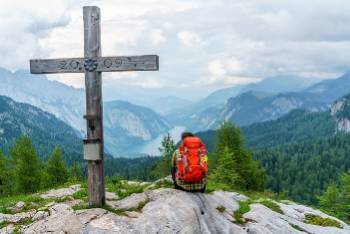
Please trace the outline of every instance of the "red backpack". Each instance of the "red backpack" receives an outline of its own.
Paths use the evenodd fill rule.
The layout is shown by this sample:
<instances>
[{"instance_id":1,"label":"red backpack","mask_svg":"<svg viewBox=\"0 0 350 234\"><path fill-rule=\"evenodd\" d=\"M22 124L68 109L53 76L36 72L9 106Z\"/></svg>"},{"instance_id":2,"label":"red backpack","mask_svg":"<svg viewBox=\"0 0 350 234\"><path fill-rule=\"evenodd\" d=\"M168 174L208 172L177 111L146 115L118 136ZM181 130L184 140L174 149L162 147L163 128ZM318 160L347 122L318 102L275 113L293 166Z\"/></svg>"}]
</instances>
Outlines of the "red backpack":
<instances>
[{"instance_id":1,"label":"red backpack","mask_svg":"<svg viewBox=\"0 0 350 234\"><path fill-rule=\"evenodd\" d=\"M198 183L202 182L204 177L205 177L208 170L206 151L206 148L200 138L196 137L186 137L183 142L179 149L181 156L177 161L177 170L176 177L182 180L187 183Z\"/></svg>"}]
</instances>

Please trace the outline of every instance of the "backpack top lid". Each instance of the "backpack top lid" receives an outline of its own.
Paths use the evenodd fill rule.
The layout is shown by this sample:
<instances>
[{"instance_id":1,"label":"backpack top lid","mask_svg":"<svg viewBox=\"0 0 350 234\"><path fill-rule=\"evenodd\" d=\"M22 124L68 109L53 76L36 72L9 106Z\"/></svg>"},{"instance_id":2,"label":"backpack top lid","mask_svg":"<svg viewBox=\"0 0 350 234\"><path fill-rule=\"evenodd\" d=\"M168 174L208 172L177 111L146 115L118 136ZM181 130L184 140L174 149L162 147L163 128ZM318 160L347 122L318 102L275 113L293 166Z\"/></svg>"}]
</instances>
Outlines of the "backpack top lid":
<instances>
[{"instance_id":1,"label":"backpack top lid","mask_svg":"<svg viewBox=\"0 0 350 234\"><path fill-rule=\"evenodd\" d=\"M184 140L183 145L188 148L197 148L201 147L202 143L201 139L198 137L192 136L194 137L186 137Z\"/></svg>"}]
</instances>

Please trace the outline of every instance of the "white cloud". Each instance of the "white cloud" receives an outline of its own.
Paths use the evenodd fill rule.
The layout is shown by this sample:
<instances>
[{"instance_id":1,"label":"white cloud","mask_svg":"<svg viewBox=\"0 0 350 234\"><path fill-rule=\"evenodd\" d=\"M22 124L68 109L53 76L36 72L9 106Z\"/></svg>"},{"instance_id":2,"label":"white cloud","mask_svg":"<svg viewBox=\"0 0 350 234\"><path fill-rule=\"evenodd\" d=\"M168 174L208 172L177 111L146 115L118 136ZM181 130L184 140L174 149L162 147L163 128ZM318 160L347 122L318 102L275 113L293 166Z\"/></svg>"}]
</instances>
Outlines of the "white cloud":
<instances>
[{"instance_id":1,"label":"white cloud","mask_svg":"<svg viewBox=\"0 0 350 234\"><path fill-rule=\"evenodd\" d=\"M219 60L216 60L209 62L208 67L208 69L211 75L218 76L222 76L226 74L226 69L224 67L223 63Z\"/></svg>"},{"instance_id":2,"label":"white cloud","mask_svg":"<svg viewBox=\"0 0 350 234\"><path fill-rule=\"evenodd\" d=\"M29 1L11 0L1 0L0 21L0 66L10 69L28 68L29 58L83 56L83 34L82 5L98 5L101 9L102 35L102 55L125 55L156 54L160 56L160 72L144 72L116 74L104 74L105 84L115 87L122 85L152 89L168 87L173 91L190 96L217 88L240 84L260 78L285 74L302 74L306 77L327 77L342 73L350 67L349 55L350 51L350 13L350 1L342 0L320 0L316 2L298 0L292 1L268 0L205 0L128 0L33 0ZM49 77L77 87L84 87L84 80L68 74ZM118 95L112 90L109 96Z\"/></svg>"},{"instance_id":3,"label":"white cloud","mask_svg":"<svg viewBox=\"0 0 350 234\"><path fill-rule=\"evenodd\" d=\"M202 41L200 37L195 33L194 32L182 31L177 34L177 36L181 43L187 46L197 46L202 44Z\"/></svg>"},{"instance_id":4,"label":"white cloud","mask_svg":"<svg viewBox=\"0 0 350 234\"><path fill-rule=\"evenodd\" d=\"M166 37L164 35L163 31L159 29L153 29L155 30L151 30L150 35L151 40L154 45L157 45L165 42L166 41Z\"/></svg>"}]
</instances>

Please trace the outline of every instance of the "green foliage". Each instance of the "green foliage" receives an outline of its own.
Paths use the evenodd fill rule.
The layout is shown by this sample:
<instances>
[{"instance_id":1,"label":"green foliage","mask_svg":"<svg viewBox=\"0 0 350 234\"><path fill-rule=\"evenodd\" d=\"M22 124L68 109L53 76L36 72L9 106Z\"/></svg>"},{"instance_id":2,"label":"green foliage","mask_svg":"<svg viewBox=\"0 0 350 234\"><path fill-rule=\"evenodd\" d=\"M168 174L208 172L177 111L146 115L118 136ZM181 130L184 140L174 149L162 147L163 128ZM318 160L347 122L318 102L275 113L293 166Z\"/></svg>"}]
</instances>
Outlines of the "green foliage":
<instances>
[{"instance_id":1,"label":"green foliage","mask_svg":"<svg viewBox=\"0 0 350 234\"><path fill-rule=\"evenodd\" d=\"M10 172L7 158L3 155L2 151L0 149L0 196L10 194L12 190L11 176Z\"/></svg>"},{"instance_id":2,"label":"green foliage","mask_svg":"<svg viewBox=\"0 0 350 234\"><path fill-rule=\"evenodd\" d=\"M244 223L243 216L246 213L250 211L250 205L252 201L251 200L248 200L244 201L240 201L239 203L239 207L238 209L234 211L233 215L235 220L234 222L239 224L243 224Z\"/></svg>"},{"instance_id":3,"label":"green foliage","mask_svg":"<svg viewBox=\"0 0 350 234\"><path fill-rule=\"evenodd\" d=\"M156 179L151 172L157 164L161 159L160 157L152 157L146 156L148 157L132 158L113 158L109 156L105 158L105 175L109 177L118 177L122 178L126 180L131 180L150 181Z\"/></svg>"},{"instance_id":4,"label":"green foliage","mask_svg":"<svg viewBox=\"0 0 350 234\"><path fill-rule=\"evenodd\" d=\"M19 193L34 193L40 189L41 173L41 167L40 162L37 156L34 148L32 144L31 140L28 136L22 135L16 142L12 148L10 149L10 153L14 168L13 175L15 186L15 191Z\"/></svg>"},{"instance_id":5,"label":"green foliage","mask_svg":"<svg viewBox=\"0 0 350 234\"><path fill-rule=\"evenodd\" d=\"M53 151L47 163L46 169L47 177L47 181L48 183L46 187L52 186L53 187L64 184L64 183L68 181L69 176L67 168L64 161L63 160L61 155L61 151L57 146Z\"/></svg>"},{"instance_id":6,"label":"green foliage","mask_svg":"<svg viewBox=\"0 0 350 234\"><path fill-rule=\"evenodd\" d=\"M1 229L7 226L8 224L9 226L9 222L5 221L1 221L0 224L0 229Z\"/></svg>"},{"instance_id":7,"label":"green foliage","mask_svg":"<svg viewBox=\"0 0 350 234\"><path fill-rule=\"evenodd\" d=\"M215 153L218 158L216 165L209 165L214 168L209 178L214 181L214 183L223 185L223 188L245 190L255 190L259 191L264 189L265 177L264 171L260 167L257 162L253 160L251 152L245 148L242 136L240 130L231 123L225 122L217 132L217 140Z\"/></svg>"},{"instance_id":8,"label":"green foliage","mask_svg":"<svg viewBox=\"0 0 350 234\"><path fill-rule=\"evenodd\" d=\"M311 139L307 141L285 145L282 145L262 150L255 151L255 158L259 160L267 173L267 187L278 193L284 193L293 200L304 203L313 204L318 204L317 196L321 195L326 189L329 184L334 183L340 183L340 175L350 168L350 158L347 152L350 152L350 135L337 134L329 138L316 140Z\"/></svg>"},{"instance_id":9,"label":"green foliage","mask_svg":"<svg viewBox=\"0 0 350 234\"><path fill-rule=\"evenodd\" d=\"M229 190L235 188L241 188L245 181L244 180L235 170L238 166L237 167L236 159L234 156L234 152L230 151L226 146L223 152L218 152L218 162L216 167L211 174L209 178L211 180L216 181L216 182L221 189L225 190Z\"/></svg>"},{"instance_id":10,"label":"green foliage","mask_svg":"<svg viewBox=\"0 0 350 234\"><path fill-rule=\"evenodd\" d=\"M331 227L336 227L341 228L341 227L340 223L333 219L327 218L323 218L319 216L311 214L306 214L305 217L305 221L306 223L320 226Z\"/></svg>"},{"instance_id":11,"label":"green foliage","mask_svg":"<svg viewBox=\"0 0 350 234\"><path fill-rule=\"evenodd\" d=\"M79 182L83 181L83 176L82 171L80 167L76 161L74 161L69 171L70 176L70 180L73 182Z\"/></svg>"},{"instance_id":12,"label":"green foliage","mask_svg":"<svg viewBox=\"0 0 350 234\"><path fill-rule=\"evenodd\" d=\"M42 160L47 160L52 151L55 146L60 145L63 149L63 156L66 162L70 165L73 160L80 157L82 162L82 148L81 139L77 133L77 131L62 121L58 119L53 115L31 105L22 103L15 102L9 98L2 96L0 98L0 112L5 114L0 122L0 128L4 130L4 134L1 135L0 140L0 147L6 155L9 155L9 150L14 143L16 138L17 139L24 133L30 137L38 155Z\"/></svg>"},{"instance_id":13,"label":"green foliage","mask_svg":"<svg viewBox=\"0 0 350 234\"><path fill-rule=\"evenodd\" d=\"M283 214L284 214L279 205L275 202L267 199L263 199L263 200L259 202L261 204L265 206L278 213Z\"/></svg>"},{"instance_id":14,"label":"green foliage","mask_svg":"<svg viewBox=\"0 0 350 234\"><path fill-rule=\"evenodd\" d=\"M329 185L323 195L318 197L321 209L330 214L344 220L344 221L349 222L350 220L350 210L349 195L350 177L350 173L344 173L342 177L342 181L339 188L333 183Z\"/></svg>"},{"instance_id":15,"label":"green foliage","mask_svg":"<svg viewBox=\"0 0 350 234\"><path fill-rule=\"evenodd\" d=\"M25 203L25 204L24 208L20 211L25 211L44 206L47 203L51 201L47 200L35 195L25 195L20 195L6 196L0 197L0 213L13 213L13 212L10 208L14 206L17 202L22 201Z\"/></svg>"},{"instance_id":16,"label":"green foliage","mask_svg":"<svg viewBox=\"0 0 350 234\"><path fill-rule=\"evenodd\" d=\"M88 197L88 193L87 188L84 188L74 193L73 196L74 199L78 199L86 201Z\"/></svg>"},{"instance_id":17,"label":"green foliage","mask_svg":"<svg viewBox=\"0 0 350 234\"><path fill-rule=\"evenodd\" d=\"M322 207L327 209L331 209L337 204L339 204L340 200L340 193L336 185L336 184L333 183L329 185L327 189L323 195L319 197L319 202Z\"/></svg>"},{"instance_id":18,"label":"green foliage","mask_svg":"<svg viewBox=\"0 0 350 234\"><path fill-rule=\"evenodd\" d=\"M172 166L172 156L175 150L176 150L176 146L174 141L169 133L167 135L163 137L163 139L161 143L161 148L159 148L159 150L162 156L162 158L157 164L152 171L152 175L156 178L161 178L166 176L170 174L170 170Z\"/></svg>"},{"instance_id":19,"label":"green foliage","mask_svg":"<svg viewBox=\"0 0 350 234\"><path fill-rule=\"evenodd\" d=\"M107 191L114 192L117 194L119 199L121 199L129 196L132 194L136 193L140 193L144 192L144 188L148 185L141 185L140 183L136 182L128 181L124 181L119 178L113 178L109 179L108 177L107 181L106 186Z\"/></svg>"},{"instance_id":20,"label":"green foliage","mask_svg":"<svg viewBox=\"0 0 350 234\"><path fill-rule=\"evenodd\" d=\"M226 209L226 207L225 207L221 205L215 208L221 213L223 213Z\"/></svg>"}]
</instances>

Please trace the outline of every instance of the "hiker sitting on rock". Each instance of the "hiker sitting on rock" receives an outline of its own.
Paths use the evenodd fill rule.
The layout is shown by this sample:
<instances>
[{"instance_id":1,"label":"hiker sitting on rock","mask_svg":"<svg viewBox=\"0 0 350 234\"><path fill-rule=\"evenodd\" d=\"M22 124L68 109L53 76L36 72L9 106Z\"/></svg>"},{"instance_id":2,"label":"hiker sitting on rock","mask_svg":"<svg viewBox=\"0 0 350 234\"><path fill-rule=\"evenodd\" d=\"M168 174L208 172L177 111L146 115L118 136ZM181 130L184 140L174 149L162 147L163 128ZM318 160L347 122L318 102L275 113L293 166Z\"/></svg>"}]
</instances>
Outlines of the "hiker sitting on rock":
<instances>
[{"instance_id":1,"label":"hiker sitting on rock","mask_svg":"<svg viewBox=\"0 0 350 234\"><path fill-rule=\"evenodd\" d=\"M182 141L181 146L173 153L172 162L172 168L171 172L174 183L175 188L187 191L193 191L204 192L206 185L206 176L208 169L206 151L205 145L200 138L195 136L189 132L185 132L181 135Z\"/></svg>"}]
</instances>

